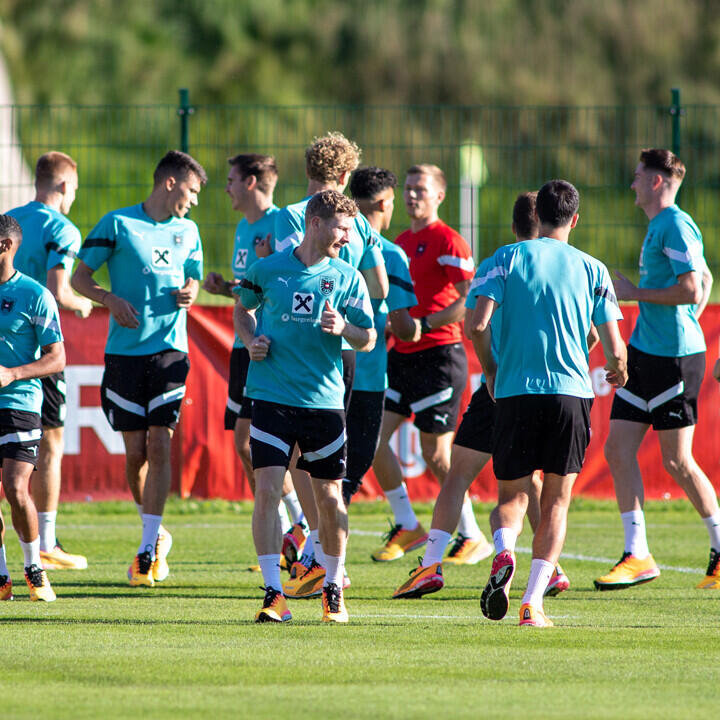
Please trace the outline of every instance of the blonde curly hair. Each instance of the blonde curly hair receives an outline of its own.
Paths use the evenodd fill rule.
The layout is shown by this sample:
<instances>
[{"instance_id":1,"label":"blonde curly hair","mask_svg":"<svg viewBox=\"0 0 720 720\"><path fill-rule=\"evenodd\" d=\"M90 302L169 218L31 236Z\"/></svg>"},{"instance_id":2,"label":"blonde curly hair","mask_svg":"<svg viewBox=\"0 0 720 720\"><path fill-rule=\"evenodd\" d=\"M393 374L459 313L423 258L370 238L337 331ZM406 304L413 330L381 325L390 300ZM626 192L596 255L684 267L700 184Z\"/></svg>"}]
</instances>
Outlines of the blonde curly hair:
<instances>
[{"instance_id":1,"label":"blonde curly hair","mask_svg":"<svg viewBox=\"0 0 720 720\"><path fill-rule=\"evenodd\" d=\"M306 174L309 179L325 183L331 181L337 181L343 173L353 171L359 166L361 151L357 144L346 138L341 132L329 132L324 136L315 138L312 144L305 151L306 167Z\"/></svg>"}]
</instances>

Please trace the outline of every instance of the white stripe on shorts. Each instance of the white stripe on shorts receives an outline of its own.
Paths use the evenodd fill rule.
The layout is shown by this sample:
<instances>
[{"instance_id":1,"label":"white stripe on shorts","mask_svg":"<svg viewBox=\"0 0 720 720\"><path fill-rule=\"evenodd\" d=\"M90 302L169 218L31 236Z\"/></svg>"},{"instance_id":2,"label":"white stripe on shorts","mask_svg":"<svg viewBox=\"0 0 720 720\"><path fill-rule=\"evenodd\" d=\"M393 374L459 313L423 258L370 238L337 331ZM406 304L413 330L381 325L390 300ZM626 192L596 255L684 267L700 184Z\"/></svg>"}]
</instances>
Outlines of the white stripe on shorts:
<instances>
[{"instance_id":1,"label":"white stripe on shorts","mask_svg":"<svg viewBox=\"0 0 720 720\"><path fill-rule=\"evenodd\" d=\"M346 440L346 433L344 429L340 436L331 443L316 451L303 453L303 459L309 462L311 462L328 457L334 453L342 447Z\"/></svg>"},{"instance_id":2,"label":"white stripe on shorts","mask_svg":"<svg viewBox=\"0 0 720 720\"><path fill-rule=\"evenodd\" d=\"M261 430L251 424L250 429L250 437L260 442L276 447L284 453L289 456L291 447L279 438L271 434Z\"/></svg>"},{"instance_id":3,"label":"white stripe on shorts","mask_svg":"<svg viewBox=\"0 0 720 720\"><path fill-rule=\"evenodd\" d=\"M230 398L228 397L226 406L228 410L236 414L239 414L241 409L241 404L235 402Z\"/></svg>"},{"instance_id":4,"label":"white stripe on shorts","mask_svg":"<svg viewBox=\"0 0 720 720\"><path fill-rule=\"evenodd\" d=\"M628 403L645 412L649 411L648 403L643 399L624 388L618 388L616 391L616 396Z\"/></svg>"},{"instance_id":5,"label":"white stripe on shorts","mask_svg":"<svg viewBox=\"0 0 720 720\"><path fill-rule=\"evenodd\" d=\"M684 381L680 381L679 383L656 396L649 401L648 402L648 407L650 411L654 410L661 405L682 394L685 390Z\"/></svg>"},{"instance_id":6,"label":"white stripe on shorts","mask_svg":"<svg viewBox=\"0 0 720 720\"><path fill-rule=\"evenodd\" d=\"M148 403L148 413L161 406L183 398L186 391L186 386L182 385L174 389L161 394L151 399Z\"/></svg>"},{"instance_id":7,"label":"white stripe on shorts","mask_svg":"<svg viewBox=\"0 0 720 720\"><path fill-rule=\"evenodd\" d=\"M0 436L0 445L12 443L17 443L28 442L41 439L42 435L42 430L39 428L28 431L19 431L15 433L10 433Z\"/></svg>"},{"instance_id":8,"label":"white stripe on shorts","mask_svg":"<svg viewBox=\"0 0 720 720\"><path fill-rule=\"evenodd\" d=\"M146 413L145 409L140 405L124 398L108 388L105 389L106 398L122 409L137 415L144 417Z\"/></svg>"},{"instance_id":9,"label":"white stripe on shorts","mask_svg":"<svg viewBox=\"0 0 720 720\"><path fill-rule=\"evenodd\" d=\"M390 400L396 403L400 403L402 398L401 393L391 388L387 388L385 393L385 397Z\"/></svg>"},{"instance_id":10,"label":"white stripe on shorts","mask_svg":"<svg viewBox=\"0 0 720 720\"><path fill-rule=\"evenodd\" d=\"M415 402L410 404L410 408L413 413L417 413L421 411L450 399L452 396L454 391L452 387L448 387L448 388L421 399Z\"/></svg>"}]
</instances>

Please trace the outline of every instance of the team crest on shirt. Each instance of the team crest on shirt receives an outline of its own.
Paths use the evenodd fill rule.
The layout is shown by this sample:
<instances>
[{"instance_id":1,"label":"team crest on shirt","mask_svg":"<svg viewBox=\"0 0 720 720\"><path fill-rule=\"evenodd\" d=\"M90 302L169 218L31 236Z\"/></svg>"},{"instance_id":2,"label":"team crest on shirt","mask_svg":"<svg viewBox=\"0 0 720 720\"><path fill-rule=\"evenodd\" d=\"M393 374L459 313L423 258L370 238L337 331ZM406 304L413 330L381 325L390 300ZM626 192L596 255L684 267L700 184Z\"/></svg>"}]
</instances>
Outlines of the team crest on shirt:
<instances>
[{"instance_id":1,"label":"team crest on shirt","mask_svg":"<svg viewBox=\"0 0 720 720\"><path fill-rule=\"evenodd\" d=\"M172 257L170 248L156 247L152 247L152 263L153 267L162 268L169 268L171 265Z\"/></svg>"},{"instance_id":2,"label":"team crest on shirt","mask_svg":"<svg viewBox=\"0 0 720 720\"><path fill-rule=\"evenodd\" d=\"M238 248L235 258L234 267L238 269L245 269L247 264L248 254L248 249Z\"/></svg>"},{"instance_id":3,"label":"team crest on shirt","mask_svg":"<svg viewBox=\"0 0 720 720\"><path fill-rule=\"evenodd\" d=\"M416 251L416 255L421 255L425 252L426 248L426 244L422 243L418 245Z\"/></svg>"},{"instance_id":4,"label":"team crest on shirt","mask_svg":"<svg viewBox=\"0 0 720 720\"><path fill-rule=\"evenodd\" d=\"M320 290L321 294L325 296L329 296L333 292L335 285L335 279L328 277L320 277Z\"/></svg>"},{"instance_id":5,"label":"team crest on shirt","mask_svg":"<svg viewBox=\"0 0 720 720\"><path fill-rule=\"evenodd\" d=\"M6 298L2 298L0 302L0 310L4 313L10 313L15 305L15 299Z\"/></svg>"}]
</instances>

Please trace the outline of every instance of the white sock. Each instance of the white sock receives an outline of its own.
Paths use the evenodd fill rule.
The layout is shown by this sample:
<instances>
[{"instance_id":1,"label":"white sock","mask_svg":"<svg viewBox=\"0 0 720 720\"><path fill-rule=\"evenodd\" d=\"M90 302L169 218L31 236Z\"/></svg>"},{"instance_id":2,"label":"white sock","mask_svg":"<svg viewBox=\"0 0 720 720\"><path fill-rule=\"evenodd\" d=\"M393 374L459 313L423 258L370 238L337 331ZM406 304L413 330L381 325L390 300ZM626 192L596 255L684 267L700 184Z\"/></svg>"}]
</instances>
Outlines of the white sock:
<instances>
[{"instance_id":1,"label":"white sock","mask_svg":"<svg viewBox=\"0 0 720 720\"><path fill-rule=\"evenodd\" d=\"M344 557L340 556L332 556L326 554L324 566L326 570L324 585L334 584L341 588L343 584L344 566Z\"/></svg>"},{"instance_id":2,"label":"white sock","mask_svg":"<svg viewBox=\"0 0 720 720\"><path fill-rule=\"evenodd\" d=\"M280 554L271 554L267 555L258 556L258 561L261 568L264 583L266 587L270 587L278 591L282 592L282 584L280 578Z\"/></svg>"},{"instance_id":3,"label":"white sock","mask_svg":"<svg viewBox=\"0 0 720 720\"><path fill-rule=\"evenodd\" d=\"M711 516L703 519L709 534L711 548L720 551L720 511Z\"/></svg>"},{"instance_id":4,"label":"white sock","mask_svg":"<svg viewBox=\"0 0 720 720\"><path fill-rule=\"evenodd\" d=\"M3 544L0 548L0 575L6 575L9 579L10 575L6 562L6 554L5 547Z\"/></svg>"},{"instance_id":5,"label":"white sock","mask_svg":"<svg viewBox=\"0 0 720 720\"><path fill-rule=\"evenodd\" d=\"M42 566L40 555L40 541L39 536L28 544L20 540L20 544L24 555L24 566L29 567L35 565L41 568Z\"/></svg>"},{"instance_id":6,"label":"white sock","mask_svg":"<svg viewBox=\"0 0 720 720\"><path fill-rule=\"evenodd\" d=\"M155 551L158 534L162 519L162 515L155 515L143 513L142 517L143 521L143 530L141 543L138 549L138 554L145 552L150 552L152 560L156 558Z\"/></svg>"},{"instance_id":7,"label":"white sock","mask_svg":"<svg viewBox=\"0 0 720 720\"><path fill-rule=\"evenodd\" d=\"M49 512L38 512L39 533L40 541L40 549L44 552L49 552L57 545L56 534L56 521L57 511Z\"/></svg>"},{"instance_id":8,"label":"white sock","mask_svg":"<svg viewBox=\"0 0 720 720\"><path fill-rule=\"evenodd\" d=\"M134 503L141 519L142 519L143 515L143 508L142 504Z\"/></svg>"},{"instance_id":9,"label":"white sock","mask_svg":"<svg viewBox=\"0 0 720 720\"><path fill-rule=\"evenodd\" d=\"M304 514L295 490L292 491L283 496L282 500L285 505L290 516L290 518L293 524L302 524L304 521Z\"/></svg>"},{"instance_id":10,"label":"white sock","mask_svg":"<svg viewBox=\"0 0 720 720\"><path fill-rule=\"evenodd\" d=\"M508 550L514 552L517 539L517 533L513 530L509 528L499 528L493 535L493 540L496 552L496 555L505 550Z\"/></svg>"},{"instance_id":11,"label":"white sock","mask_svg":"<svg viewBox=\"0 0 720 720\"><path fill-rule=\"evenodd\" d=\"M389 491L385 491L385 495L390 505L394 515L395 523L400 525L407 530L413 530L418 526L418 521L410 502L405 483L403 482L399 487Z\"/></svg>"},{"instance_id":12,"label":"white sock","mask_svg":"<svg viewBox=\"0 0 720 720\"><path fill-rule=\"evenodd\" d=\"M536 608L543 608L543 596L555 567L553 564L541 559L532 559L530 573L526 591L522 600L522 605L527 603Z\"/></svg>"},{"instance_id":13,"label":"white sock","mask_svg":"<svg viewBox=\"0 0 720 720\"><path fill-rule=\"evenodd\" d=\"M451 534L441 530L431 528L428 535L428 540L422 563L422 567L428 567L442 561L446 548L452 538Z\"/></svg>"},{"instance_id":14,"label":"white sock","mask_svg":"<svg viewBox=\"0 0 720 720\"><path fill-rule=\"evenodd\" d=\"M292 526L287 510L283 502L280 502L278 508L278 512L280 523L282 533L284 534L290 530Z\"/></svg>"},{"instance_id":15,"label":"white sock","mask_svg":"<svg viewBox=\"0 0 720 720\"><path fill-rule=\"evenodd\" d=\"M316 562L323 567L325 567L325 554L320 541L319 536L319 532L316 528L316 530L310 532L310 538L312 541L312 545Z\"/></svg>"},{"instance_id":16,"label":"white sock","mask_svg":"<svg viewBox=\"0 0 720 720\"><path fill-rule=\"evenodd\" d=\"M473 510L472 503L468 497L463 504L459 523L458 524L457 531L465 537L472 539L476 539L480 538L482 534L475 517Z\"/></svg>"},{"instance_id":17,"label":"white sock","mask_svg":"<svg viewBox=\"0 0 720 720\"><path fill-rule=\"evenodd\" d=\"M625 539L625 551L630 553L639 559L645 559L650 553L646 536L646 528L643 510L636 510L620 514L623 524Z\"/></svg>"}]
</instances>

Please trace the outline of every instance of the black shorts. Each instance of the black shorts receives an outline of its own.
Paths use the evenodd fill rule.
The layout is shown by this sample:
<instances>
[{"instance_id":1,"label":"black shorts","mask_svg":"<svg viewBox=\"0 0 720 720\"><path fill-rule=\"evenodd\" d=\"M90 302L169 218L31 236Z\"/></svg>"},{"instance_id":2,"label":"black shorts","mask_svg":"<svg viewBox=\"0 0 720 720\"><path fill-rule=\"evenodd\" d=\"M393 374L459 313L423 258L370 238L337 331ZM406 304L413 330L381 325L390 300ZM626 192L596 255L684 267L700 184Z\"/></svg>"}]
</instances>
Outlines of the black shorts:
<instances>
[{"instance_id":1,"label":"black shorts","mask_svg":"<svg viewBox=\"0 0 720 720\"><path fill-rule=\"evenodd\" d=\"M229 375L228 396L224 419L224 426L226 430L234 430L237 419L251 419L252 401L244 396L248 370L250 361L248 349L242 347L234 347L231 353L229 369Z\"/></svg>"},{"instance_id":2,"label":"black shorts","mask_svg":"<svg viewBox=\"0 0 720 720\"><path fill-rule=\"evenodd\" d=\"M384 392L375 392L354 390L347 415L347 478L354 481L360 481L372 464L378 444L383 412Z\"/></svg>"},{"instance_id":3,"label":"black shorts","mask_svg":"<svg viewBox=\"0 0 720 720\"><path fill-rule=\"evenodd\" d=\"M185 383L190 366L187 354L179 351L167 350L152 355L134 356L105 354L105 369L101 386L101 402L103 410L113 429L117 431L134 431L146 429L150 426L176 427L185 390Z\"/></svg>"},{"instance_id":4,"label":"black shorts","mask_svg":"<svg viewBox=\"0 0 720 720\"><path fill-rule=\"evenodd\" d=\"M250 450L254 469L276 466L288 467L295 444L299 446L301 454L297 462L298 469L307 471L312 477L327 480L342 479L346 473L346 447L345 414L343 410L293 407L255 399L252 405L252 423L250 429Z\"/></svg>"},{"instance_id":5,"label":"black shorts","mask_svg":"<svg viewBox=\"0 0 720 720\"><path fill-rule=\"evenodd\" d=\"M342 350L343 381L345 386L344 398L343 402L346 414L348 413L352 392L355 373L356 361L356 350Z\"/></svg>"},{"instance_id":6,"label":"black shorts","mask_svg":"<svg viewBox=\"0 0 720 720\"><path fill-rule=\"evenodd\" d=\"M496 406L493 451L494 474L498 480L514 480L530 475L536 470L561 475L577 473L581 470L590 436L590 412L593 399L562 395L534 395L530 394L497 399Z\"/></svg>"},{"instance_id":7,"label":"black shorts","mask_svg":"<svg viewBox=\"0 0 720 720\"><path fill-rule=\"evenodd\" d=\"M42 436L41 421L41 416L36 413L11 409L0 409L0 468L4 459L10 459L26 462L35 467L37 463L40 440Z\"/></svg>"},{"instance_id":8,"label":"black shorts","mask_svg":"<svg viewBox=\"0 0 720 720\"><path fill-rule=\"evenodd\" d=\"M66 413L66 386L64 372L61 372L41 379L43 394L43 399L41 413L41 423L42 427L51 428L63 427Z\"/></svg>"},{"instance_id":9,"label":"black shorts","mask_svg":"<svg viewBox=\"0 0 720 720\"><path fill-rule=\"evenodd\" d=\"M648 354L628 345L628 382L624 387L616 390L609 419L621 419L651 425L656 430L675 429L694 425L697 421L697 401L705 370L705 352L679 357L665 357Z\"/></svg>"},{"instance_id":10,"label":"black shorts","mask_svg":"<svg viewBox=\"0 0 720 720\"><path fill-rule=\"evenodd\" d=\"M414 353L400 353L393 349L388 354L388 377L389 387L386 392L385 409L409 418L414 413L414 423L420 431L433 434L439 434L455 431L462 395L467 379L467 359L462 342L427 349Z\"/></svg>"},{"instance_id":11,"label":"black shorts","mask_svg":"<svg viewBox=\"0 0 720 720\"><path fill-rule=\"evenodd\" d=\"M495 419L495 405L488 392L486 383L483 382L478 389L474 392L461 421L454 441L455 445L466 447L477 452L492 453L493 443L493 431Z\"/></svg>"}]
</instances>

